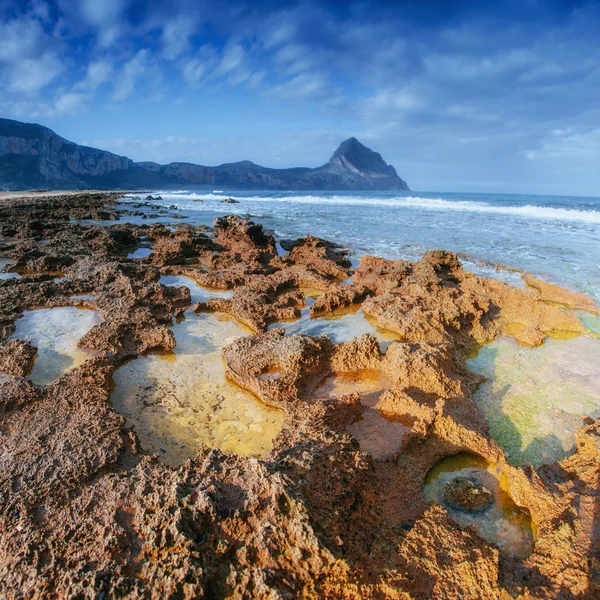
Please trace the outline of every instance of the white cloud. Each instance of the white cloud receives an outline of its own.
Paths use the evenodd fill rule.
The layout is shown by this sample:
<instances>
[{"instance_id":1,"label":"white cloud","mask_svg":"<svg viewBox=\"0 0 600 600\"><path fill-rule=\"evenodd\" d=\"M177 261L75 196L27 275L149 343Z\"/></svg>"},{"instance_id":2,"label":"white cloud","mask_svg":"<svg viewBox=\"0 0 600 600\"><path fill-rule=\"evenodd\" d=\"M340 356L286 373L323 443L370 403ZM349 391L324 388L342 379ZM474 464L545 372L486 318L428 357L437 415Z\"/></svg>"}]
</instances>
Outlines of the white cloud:
<instances>
[{"instance_id":1,"label":"white cloud","mask_svg":"<svg viewBox=\"0 0 600 600\"><path fill-rule=\"evenodd\" d=\"M33 94L46 86L62 73L64 67L59 58L60 41L47 34L42 24L42 20L47 18L39 2L34 2L30 7L30 11L16 18L0 20L0 72L4 89L9 92Z\"/></svg>"},{"instance_id":2,"label":"white cloud","mask_svg":"<svg viewBox=\"0 0 600 600\"><path fill-rule=\"evenodd\" d=\"M218 74L226 75L239 68L243 64L245 57L245 53L243 47L239 44L235 44L226 46L221 60L216 70Z\"/></svg>"},{"instance_id":3,"label":"white cloud","mask_svg":"<svg viewBox=\"0 0 600 600\"><path fill-rule=\"evenodd\" d=\"M151 56L149 50L143 49L138 52L130 61L126 63L122 70L120 75L117 79L113 96L113 100L120 101L125 100L133 91L137 82L148 70L151 65Z\"/></svg>"},{"instance_id":4,"label":"white cloud","mask_svg":"<svg viewBox=\"0 0 600 600\"><path fill-rule=\"evenodd\" d=\"M31 7L30 14L34 17L44 22L50 22L50 16L49 5L43 0L33 0L31 3Z\"/></svg>"},{"instance_id":5,"label":"white cloud","mask_svg":"<svg viewBox=\"0 0 600 600\"><path fill-rule=\"evenodd\" d=\"M104 59L100 59L89 64L85 78L74 87L77 89L94 91L101 85L109 80L113 72L113 67L110 61Z\"/></svg>"},{"instance_id":6,"label":"white cloud","mask_svg":"<svg viewBox=\"0 0 600 600\"><path fill-rule=\"evenodd\" d=\"M253 91L257 91L260 89L267 74L265 71L256 71L249 77L247 83L246 87Z\"/></svg>"},{"instance_id":7,"label":"white cloud","mask_svg":"<svg viewBox=\"0 0 600 600\"><path fill-rule=\"evenodd\" d=\"M75 112L82 107L87 99L87 95L71 92L67 92L58 97L55 103L53 111L56 114L70 114Z\"/></svg>"},{"instance_id":8,"label":"white cloud","mask_svg":"<svg viewBox=\"0 0 600 600\"><path fill-rule=\"evenodd\" d=\"M299 26L299 21L297 11L290 10L277 12L272 15L263 23L261 28L263 45L266 49L271 49L281 44L288 43L296 37Z\"/></svg>"},{"instance_id":9,"label":"white cloud","mask_svg":"<svg viewBox=\"0 0 600 600\"><path fill-rule=\"evenodd\" d=\"M174 60L189 50L189 38L194 32L197 26L196 19L191 15L180 14L166 23L163 28L161 39L163 50L163 56L168 60Z\"/></svg>"},{"instance_id":10,"label":"white cloud","mask_svg":"<svg viewBox=\"0 0 600 600\"><path fill-rule=\"evenodd\" d=\"M527 159L540 161L557 160L561 162L568 161L572 161L576 163L589 162L593 163L595 169L600 157L600 129L595 129L587 131L574 132L574 128L567 128L564 130L556 130L552 132L553 137L544 142L538 149L531 149L524 152Z\"/></svg>"},{"instance_id":11,"label":"white cloud","mask_svg":"<svg viewBox=\"0 0 600 600\"><path fill-rule=\"evenodd\" d=\"M27 120L42 118L50 118L67 114L74 114L84 107L90 96L86 94L71 92L65 92L56 96L53 102L44 102L37 100L30 101L21 99L17 101L5 100L4 98L0 98L5 117L9 115L18 119Z\"/></svg>"},{"instance_id":12,"label":"white cloud","mask_svg":"<svg viewBox=\"0 0 600 600\"><path fill-rule=\"evenodd\" d=\"M201 83L216 65L218 61L216 51L212 45L204 44L198 51L195 56L181 63L181 68L183 76L188 85L195 87Z\"/></svg>"},{"instance_id":13,"label":"white cloud","mask_svg":"<svg viewBox=\"0 0 600 600\"><path fill-rule=\"evenodd\" d=\"M64 66L55 54L46 53L39 58L29 58L20 60L18 63L14 63L10 71L8 87L9 91L14 92L34 93L46 86L64 71Z\"/></svg>"},{"instance_id":14,"label":"white cloud","mask_svg":"<svg viewBox=\"0 0 600 600\"><path fill-rule=\"evenodd\" d=\"M0 61L5 61L10 62L34 57L43 44L45 34L39 20L28 18L22 18L0 22Z\"/></svg>"},{"instance_id":15,"label":"white cloud","mask_svg":"<svg viewBox=\"0 0 600 600\"><path fill-rule=\"evenodd\" d=\"M484 108L475 105L464 103L466 104L453 104L446 109L447 114L458 119L462 119L482 122L483 123L490 123L497 122L501 119L499 115L496 114L486 113Z\"/></svg>"},{"instance_id":16,"label":"white cloud","mask_svg":"<svg viewBox=\"0 0 600 600\"><path fill-rule=\"evenodd\" d=\"M127 28L123 14L130 0L76 0L58 0L67 21L70 30L76 30L83 28L92 28L101 46L106 47L113 45L123 34Z\"/></svg>"},{"instance_id":17,"label":"white cloud","mask_svg":"<svg viewBox=\"0 0 600 600\"><path fill-rule=\"evenodd\" d=\"M404 88L402 89L386 89L382 90L367 100L366 105L367 112L381 112L390 115L390 113L397 114L403 114L423 106L424 100L415 93L409 89Z\"/></svg>"},{"instance_id":18,"label":"white cloud","mask_svg":"<svg viewBox=\"0 0 600 600\"><path fill-rule=\"evenodd\" d=\"M274 100L298 104L303 104L315 102L321 102L326 105L331 106L339 106L343 100L343 95L340 89L333 87L326 75L318 72L312 73L302 73L285 82L273 85L265 88L265 95Z\"/></svg>"},{"instance_id":19,"label":"white cloud","mask_svg":"<svg viewBox=\"0 0 600 600\"><path fill-rule=\"evenodd\" d=\"M227 44L223 50L223 54L219 63L213 71L214 76L225 78L230 85L235 86L251 78L252 72L247 65L247 54L241 44Z\"/></svg>"},{"instance_id":20,"label":"white cloud","mask_svg":"<svg viewBox=\"0 0 600 600\"><path fill-rule=\"evenodd\" d=\"M83 16L91 25L100 26L116 21L121 15L126 5L125 0L79 0L80 9Z\"/></svg>"}]
</instances>

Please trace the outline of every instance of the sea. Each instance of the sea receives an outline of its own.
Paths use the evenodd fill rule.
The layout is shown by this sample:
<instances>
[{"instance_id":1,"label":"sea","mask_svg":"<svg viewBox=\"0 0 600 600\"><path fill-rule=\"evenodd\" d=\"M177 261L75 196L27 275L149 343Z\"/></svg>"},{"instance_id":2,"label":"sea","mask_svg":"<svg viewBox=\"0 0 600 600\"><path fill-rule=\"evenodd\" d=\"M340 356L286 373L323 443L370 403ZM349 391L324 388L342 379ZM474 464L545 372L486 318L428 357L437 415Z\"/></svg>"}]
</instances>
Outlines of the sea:
<instances>
[{"instance_id":1,"label":"sea","mask_svg":"<svg viewBox=\"0 0 600 600\"><path fill-rule=\"evenodd\" d=\"M552 282L586 293L600 303L600 198L588 197L503 194L418 192L321 192L223 191L197 192L186 190L165 190L153 194L162 196L157 205L172 205L192 223L211 224L215 217L227 214L249 215L281 240L297 238L311 234L337 243L347 248L356 263L364 254L393 259L416 260L429 250L444 249L461 254L465 268L482 275L500 278L517 285L522 281L519 273L497 269L490 265L501 264L528 272ZM234 199L238 203L222 203L226 199Z\"/></svg>"}]
</instances>

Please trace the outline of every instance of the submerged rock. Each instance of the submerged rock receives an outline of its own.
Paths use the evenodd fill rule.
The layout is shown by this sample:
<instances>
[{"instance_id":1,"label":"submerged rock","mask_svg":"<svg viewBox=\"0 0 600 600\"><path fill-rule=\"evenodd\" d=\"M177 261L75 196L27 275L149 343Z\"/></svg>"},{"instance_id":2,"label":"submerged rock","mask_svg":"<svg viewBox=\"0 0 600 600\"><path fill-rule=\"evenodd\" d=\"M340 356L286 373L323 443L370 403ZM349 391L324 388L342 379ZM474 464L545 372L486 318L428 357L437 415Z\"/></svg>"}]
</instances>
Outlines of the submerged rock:
<instances>
[{"instance_id":1,"label":"submerged rock","mask_svg":"<svg viewBox=\"0 0 600 600\"><path fill-rule=\"evenodd\" d=\"M443 497L445 502L453 508L473 512L481 512L489 508L493 502L493 495L491 491L480 482L474 478L464 477L456 477L445 484Z\"/></svg>"}]
</instances>

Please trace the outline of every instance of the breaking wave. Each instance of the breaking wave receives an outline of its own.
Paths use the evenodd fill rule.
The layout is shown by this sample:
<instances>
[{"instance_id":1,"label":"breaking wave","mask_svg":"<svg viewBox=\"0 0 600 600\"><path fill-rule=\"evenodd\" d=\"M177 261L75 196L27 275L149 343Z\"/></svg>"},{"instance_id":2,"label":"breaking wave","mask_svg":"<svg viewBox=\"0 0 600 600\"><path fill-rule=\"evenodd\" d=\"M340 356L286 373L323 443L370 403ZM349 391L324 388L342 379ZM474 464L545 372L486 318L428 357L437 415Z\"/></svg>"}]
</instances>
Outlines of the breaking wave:
<instances>
[{"instance_id":1,"label":"breaking wave","mask_svg":"<svg viewBox=\"0 0 600 600\"><path fill-rule=\"evenodd\" d=\"M219 201L226 197L231 197L243 203L257 202L311 204L326 206L333 205L379 206L391 208L419 208L424 210L441 211L451 211L507 215L533 219L583 222L595 224L600 224L600 211L527 204L523 205L504 205L466 200L448 200L440 198L429 198L417 196L387 197L369 197L338 195L327 196L309 195L286 195L282 194L246 196L232 195L225 193L208 193L202 194L192 193L184 194L180 192L176 194L178 200L186 200Z\"/></svg>"}]
</instances>

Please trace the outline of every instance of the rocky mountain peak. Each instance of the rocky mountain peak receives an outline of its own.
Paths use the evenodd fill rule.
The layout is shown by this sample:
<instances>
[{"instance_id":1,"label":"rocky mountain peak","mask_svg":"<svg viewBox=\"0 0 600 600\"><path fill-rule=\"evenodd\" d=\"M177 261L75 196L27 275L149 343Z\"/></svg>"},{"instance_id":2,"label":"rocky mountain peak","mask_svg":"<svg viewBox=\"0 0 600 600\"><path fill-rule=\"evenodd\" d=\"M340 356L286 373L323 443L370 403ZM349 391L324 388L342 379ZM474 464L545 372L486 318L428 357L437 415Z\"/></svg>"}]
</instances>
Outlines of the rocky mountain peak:
<instances>
[{"instance_id":1,"label":"rocky mountain peak","mask_svg":"<svg viewBox=\"0 0 600 600\"><path fill-rule=\"evenodd\" d=\"M395 168L385 162L379 153L373 151L365 146L354 137L351 137L341 143L330 159L328 165L332 167L356 172L367 175L378 174L392 177L397 176Z\"/></svg>"}]
</instances>

